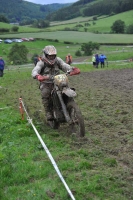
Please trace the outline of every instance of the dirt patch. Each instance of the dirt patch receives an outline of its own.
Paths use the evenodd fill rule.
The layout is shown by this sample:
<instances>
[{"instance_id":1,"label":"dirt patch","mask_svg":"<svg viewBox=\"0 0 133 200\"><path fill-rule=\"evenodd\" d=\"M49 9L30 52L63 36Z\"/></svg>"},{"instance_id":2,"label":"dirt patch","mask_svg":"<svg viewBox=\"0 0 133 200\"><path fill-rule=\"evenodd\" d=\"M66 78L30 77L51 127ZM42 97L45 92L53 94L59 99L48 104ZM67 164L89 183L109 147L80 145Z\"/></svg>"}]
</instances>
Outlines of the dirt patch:
<instances>
[{"instance_id":1,"label":"dirt patch","mask_svg":"<svg viewBox=\"0 0 133 200\"><path fill-rule=\"evenodd\" d=\"M89 139L86 145L86 148L89 148L96 153L96 149L103 154L107 156L107 158L112 158L116 160L118 167L116 171L112 173L116 176L122 177L122 180L126 182L129 191L125 194L130 198L128 199L133 198L133 193L131 189L131 184L133 184L133 69L123 69L121 70L99 71L87 73L81 73L81 75L77 77L73 77L73 83L76 87L78 95L77 99L84 116L86 128L86 132Z\"/></svg>"},{"instance_id":2,"label":"dirt patch","mask_svg":"<svg viewBox=\"0 0 133 200\"><path fill-rule=\"evenodd\" d=\"M131 172L133 168L132 153L133 155L133 69L123 69L121 70L95 71L90 73L84 72L78 76L74 76L69 78L70 82L70 86L75 87L78 95L75 100L78 104L83 114L85 120L87 143L86 142L87 147L85 148L91 147L92 150L96 148L100 149L108 155L108 157L112 157L116 159L119 165ZM35 80L30 80L30 84L28 81L26 84L27 85L21 93L21 96L24 96L27 104L31 110L31 103L29 100L29 92L32 84L32 90L36 92L32 98L34 113L37 111L43 110L43 107L41 103L41 99L40 92L38 88L35 83ZM27 100L26 97L26 92L27 93ZM38 104L35 102L39 102ZM35 113L35 117L37 116ZM29 84L29 91L28 89Z\"/></svg>"}]
</instances>

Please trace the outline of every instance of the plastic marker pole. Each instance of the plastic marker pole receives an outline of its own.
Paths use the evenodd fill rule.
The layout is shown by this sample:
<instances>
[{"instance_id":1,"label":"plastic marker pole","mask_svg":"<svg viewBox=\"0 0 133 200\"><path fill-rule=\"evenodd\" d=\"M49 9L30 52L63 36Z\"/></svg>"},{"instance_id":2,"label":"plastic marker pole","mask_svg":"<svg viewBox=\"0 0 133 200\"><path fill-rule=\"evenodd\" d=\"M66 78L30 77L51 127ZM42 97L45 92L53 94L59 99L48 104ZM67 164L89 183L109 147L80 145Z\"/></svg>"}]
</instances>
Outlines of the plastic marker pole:
<instances>
[{"instance_id":1,"label":"plastic marker pole","mask_svg":"<svg viewBox=\"0 0 133 200\"><path fill-rule=\"evenodd\" d=\"M21 97L21 100L20 100L24 109L25 113L26 111L27 119L32 126L37 136L41 143L49 158L59 177L64 185L72 200L75 200L75 198L70 190L63 177L61 174L61 173L58 167L51 154L44 142L38 132L36 128L32 122L32 118L31 120L27 112L23 102Z\"/></svg>"},{"instance_id":2,"label":"plastic marker pole","mask_svg":"<svg viewBox=\"0 0 133 200\"><path fill-rule=\"evenodd\" d=\"M22 98L19 98L19 107L21 115L21 119L24 120L24 112L22 104Z\"/></svg>"}]
</instances>

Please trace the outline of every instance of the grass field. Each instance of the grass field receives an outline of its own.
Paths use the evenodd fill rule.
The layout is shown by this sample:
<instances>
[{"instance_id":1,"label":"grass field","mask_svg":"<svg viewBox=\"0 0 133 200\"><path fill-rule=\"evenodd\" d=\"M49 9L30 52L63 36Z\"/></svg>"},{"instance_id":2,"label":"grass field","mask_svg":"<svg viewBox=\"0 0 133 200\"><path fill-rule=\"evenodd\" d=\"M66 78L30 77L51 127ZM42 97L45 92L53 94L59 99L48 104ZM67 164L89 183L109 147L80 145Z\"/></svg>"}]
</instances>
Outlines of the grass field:
<instances>
[{"instance_id":1,"label":"grass field","mask_svg":"<svg viewBox=\"0 0 133 200\"><path fill-rule=\"evenodd\" d=\"M53 30L55 31L64 29L66 27L73 28L78 24L80 24L84 26L78 29L80 31L84 31L86 21L87 22L91 25L85 28L87 28L89 32L94 32L107 33L111 32L111 27L112 25L115 21L120 19L120 20L124 21L126 26L132 24L133 10L129 11L118 14L111 16L103 16L97 17L97 20L95 20L95 24L93 24L93 16L89 17L84 17L86 18L80 17L70 20L62 22L56 22L51 23L52 27L49 29L47 30ZM52 26L55 24L56 24L56 26Z\"/></svg>"},{"instance_id":2,"label":"grass field","mask_svg":"<svg viewBox=\"0 0 133 200\"><path fill-rule=\"evenodd\" d=\"M23 33L28 32L38 32L42 30L40 29L34 28L27 26L18 26L19 28L18 32L25 32ZM11 24L7 24L7 23L0 22L0 28L7 28L11 30L12 27L16 25Z\"/></svg>"},{"instance_id":3,"label":"grass field","mask_svg":"<svg viewBox=\"0 0 133 200\"><path fill-rule=\"evenodd\" d=\"M48 32L30 33L26 33L12 34L0 35L0 37L1 39L6 38L20 38L27 37L27 38L31 37L36 38L49 39L56 40L56 39L61 42L71 42L76 44L76 43L80 44L90 42L88 41L97 42L103 44L132 44L133 39L133 35L131 34L96 34L88 32L69 31L57 31L55 32Z\"/></svg>"},{"instance_id":4,"label":"grass field","mask_svg":"<svg viewBox=\"0 0 133 200\"><path fill-rule=\"evenodd\" d=\"M38 200L43 199L48 200L52 199L57 200L66 200L70 198L66 190L54 169L46 153L42 147L33 129L27 120L26 114L24 114L24 120L21 120L21 115L19 111L19 97L22 96L23 101L28 112L43 140L49 149L69 187L77 200L92 200L96 199L101 200L111 200L118 199L127 200L132 199L132 180L129 175L130 168L122 167L117 156L110 155L109 152L116 152L117 149L123 149L124 141L129 139L128 148L132 141L131 139L132 131L125 135L121 135L116 139L119 130L123 133L127 131L126 127L121 120L127 120L126 123L130 124L131 114L130 112L128 121L127 116L122 113L127 109L124 103L121 107L117 103L118 109L114 106L114 101L118 102L118 92L111 98L108 87L103 88L98 85L96 88L91 88L91 84L98 79L94 79L90 84L86 86L82 83L87 81L88 77L94 76L94 74L101 74L100 79L103 79L104 72L108 72L107 78L111 70L115 71L127 68L133 68L133 62L127 64L123 63L122 65L116 64L109 64L108 68L102 69L94 69L91 64L83 64L78 66L83 74L89 72L88 76L82 80L81 77L71 77L70 84L76 87L78 95L76 101L80 107L85 118L86 132L85 140L78 140L66 134L67 128L66 126L58 131L50 129L44 122L44 116L38 84L35 80L31 78L31 73L32 67L23 66L13 67L5 71L4 77L0 79L0 113L1 117L0 124L0 150L1 179L0 196L1 200L12 200L17 199L32 200L30 199ZM98 93L104 89L103 95ZM124 158L123 162L127 162L128 158ZM114 133L115 139L111 138ZM109 97L109 104L106 103ZM118 129L119 125L121 129ZM104 99L104 104L102 104Z\"/></svg>"},{"instance_id":5,"label":"grass field","mask_svg":"<svg viewBox=\"0 0 133 200\"><path fill-rule=\"evenodd\" d=\"M74 61L76 62L77 58L79 61L86 62L91 62L91 56L85 57L85 58L81 56L81 57L74 56L76 51L81 49L81 45L79 44L71 44L67 45L62 42L57 42L45 40L37 40L32 42L27 42L19 43L19 45L20 45L24 44L28 49L29 50L28 57L28 63L32 63L31 59L34 54L37 54L42 55L42 49L47 45L54 45L57 49L57 55L63 59L64 60L65 60L65 56L69 53L71 53L73 60ZM133 46L126 45L120 46L122 45L112 45L114 46L108 45L101 45L99 50L98 51L94 51L94 53L100 53L98 54L105 53L109 61L128 60L132 58L133 58ZM15 43L9 44L4 44L3 41L0 45L0 53L3 58L5 61L7 66L11 64L8 61L7 56L11 48L14 44Z\"/></svg>"}]
</instances>

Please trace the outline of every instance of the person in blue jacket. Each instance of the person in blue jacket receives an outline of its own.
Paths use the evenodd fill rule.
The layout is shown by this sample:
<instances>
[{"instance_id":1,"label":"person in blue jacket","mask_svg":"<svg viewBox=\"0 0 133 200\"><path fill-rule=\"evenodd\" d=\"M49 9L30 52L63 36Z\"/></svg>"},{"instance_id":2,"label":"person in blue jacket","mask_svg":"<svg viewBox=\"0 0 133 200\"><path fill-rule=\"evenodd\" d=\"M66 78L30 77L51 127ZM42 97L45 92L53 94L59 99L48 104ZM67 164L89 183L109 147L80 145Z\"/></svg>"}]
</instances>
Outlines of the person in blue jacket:
<instances>
[{"instance_id":1,"label":"person in blue jacket","mask_svg":"<svg viewBox=\"0 0 133 200\"><path fill-rule=\"evenodd\" d=\"M99 64L99 55L97 53L95 56L96 62L95 66L96 64L96 68L98 68Z\"/></svg>"},{"instance_id":2,"label":"person in blue jacket","mask_svg":"<svg viewBox=\"0 0 133 200\"><path fill-rule=\"evenodd\" d=\"M101 63L101 68L104 68L105 64L105 60L107 59L105 55L103 54L102 53L99 57L100 65Z\"/></svg>"},{"instance_id":3,"label":"person in blue jacket","mask_svg":"<svg viewBox=\"0 0 133 200\"><path fill-rule=\"evenodd\" d=\"M5 63L1 56L0 57L0 77L3 77L3 75Z\"/></svg>"}]
</instances>

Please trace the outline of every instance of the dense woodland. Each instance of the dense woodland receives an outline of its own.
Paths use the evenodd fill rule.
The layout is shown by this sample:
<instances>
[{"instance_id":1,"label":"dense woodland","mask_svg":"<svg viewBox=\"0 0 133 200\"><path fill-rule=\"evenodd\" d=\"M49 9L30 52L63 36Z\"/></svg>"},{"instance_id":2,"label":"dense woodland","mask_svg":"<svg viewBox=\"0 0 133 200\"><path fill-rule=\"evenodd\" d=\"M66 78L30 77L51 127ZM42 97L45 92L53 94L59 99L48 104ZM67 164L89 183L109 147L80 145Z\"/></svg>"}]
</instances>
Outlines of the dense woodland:
<instances>
[{"instance_id":1,"label":"dense woodland","mask_svg":"<svg viewBox=\"0 0 133 200\"><path fill-rule=\"evenodd\" d=\"M9 22L19 22L21 26L22 25L26 25L25 21L29 21L30 22L26 24L33 24L35 20L39 20L56 21L62 21L72 19L76 17L82 16L84 17L98 15L96 16L105 15L111 15L119 13L133 9L133 0L84 0L80 0L72 4L68 3L69 4L56 4L58 3L53 4L41 5L28 2L21 0L0 0L1 2L0 11L1 15L5 16ZM1 18L0 16L0 20L1 22Z\"/></svg>"},{"instance_id":2,"label":"dense woodland","mask_svg":"<svg viewBox=\"0 0 133 200\"><path fill-rule=\"evenodd\" d=\"M29 2L28 2L21 0L0 0L0 5L1 3L0 10L0 14L6 17L9 21L10 22L19 22L19 23L26 20L32 20L45 19L46 16L52 12L53 12L61 8L71 5L70 3L66 4L58 4L58 3L43 5L36 4Z\"/></svg>"},{"instance_id":3,"label":"dense woodland","mask_svg":"<svg viewBox=\"0 0 133 200\"><path fill-rule=\"evenodd\" d=\"M68 20L76 17L83 16L83 17L90 16L99 15L97 16L104 15L111 15L116 14L133 9L133 0L95 0L80 0L68 7L63 8L45 17L51 21L53 21Z\"/></svg>"}]
</instances>

